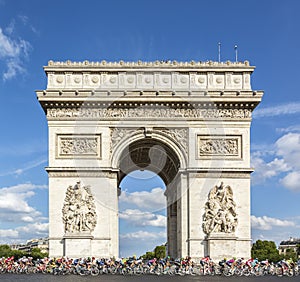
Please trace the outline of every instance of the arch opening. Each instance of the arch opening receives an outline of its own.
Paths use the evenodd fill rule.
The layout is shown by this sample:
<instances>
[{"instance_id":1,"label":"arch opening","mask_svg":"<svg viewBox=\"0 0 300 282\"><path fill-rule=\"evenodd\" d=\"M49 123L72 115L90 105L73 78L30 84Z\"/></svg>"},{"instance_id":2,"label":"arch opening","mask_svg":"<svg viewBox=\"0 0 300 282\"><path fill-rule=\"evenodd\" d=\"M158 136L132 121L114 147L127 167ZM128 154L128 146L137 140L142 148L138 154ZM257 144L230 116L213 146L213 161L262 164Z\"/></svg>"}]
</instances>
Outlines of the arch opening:
<instances>
[{"instance_id":1,"label":"arch opening","mask_svg":"<svg viewBox=\"0 0 300 282\"><path fill-rule=\"evenodd\" d=\"M120 157L119 162L119 166L118 185L126 175L133 171L138 170L145 171L143 170L148 170L153 172L160 176L167 186L174 180L179 170L180 166L180 161L177 155L172 148L171 148L166 144L160 141L153 138L144 138L131 143L124 149Z\"/></svg>"},{"instance_id":2,"label":"arch opening","mask_svg":"<svg viewBox=\"0 0 300 282\"><path fill-rule=\"evenodd\" d=\"M142 221L144 216L153 220L137 223L141 227L140 231L135 231L145 235L156 236L145 231L145 226L150 227L150 231L155 227L150 225L153 224L161 228L156 234L161 237L162 241L158 237L156 242L167 243L167 254L175 258L178 254L177 243L179 239L177 234L178 214L177 210L181 208L178 203L178 188L180 184L180 161L175 151L168 145L161 141L154 138L145 137L129 144L122 152L119 159L118 187L122 190L119 199L119 217L121 230L124 229L124 218L132 222L134 218ZM120 233L120 250L122 255L124 240L129 238ZM130 182L137 186L138 191L133 191L127 182ZM126 205L125 214L121 209L125 201ZM160 179L160 187L152 183L157 183L157 179ZM132 190L131 197L126 189ZM132 183L132 175L137 178ZM135 208L138 202L140 210ZM148 180L152 177L152 182ZM134 234L138 237L138 233Z\"/></svg>"},{"instance_id":3,"label":"arch opening","mask_svg":"<svg viewBox=\"0 0 300 282\"><path fill-rule=\"evenodd\" d=\"M120 257L126 257L135 255L139 256L144 254L149 251L153 251L156 246L165 244L167 241L167 218L166 199L165 192L166 186L163 180L156 173L146 170L143 171L137 170L130 173L123 178L120 184L122 192L119 198L119 249ZM137 240L143 243L141 244L136 244Z\"/></svg>"}]
</instances>

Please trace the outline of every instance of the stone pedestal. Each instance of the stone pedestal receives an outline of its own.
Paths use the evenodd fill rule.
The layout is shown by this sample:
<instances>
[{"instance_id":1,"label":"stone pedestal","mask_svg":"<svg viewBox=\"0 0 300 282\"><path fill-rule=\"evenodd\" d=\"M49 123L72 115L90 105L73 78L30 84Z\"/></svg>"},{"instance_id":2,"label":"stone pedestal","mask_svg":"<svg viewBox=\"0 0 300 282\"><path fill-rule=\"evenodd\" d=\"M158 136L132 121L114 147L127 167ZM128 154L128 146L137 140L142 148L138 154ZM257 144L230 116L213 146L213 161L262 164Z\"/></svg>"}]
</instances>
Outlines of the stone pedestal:
<instances>
[{"instance_id":1,"label":"stone pedestal","mask_svg":"<svg viewBox=\"0 0 300 282\"><path fill-rule=\"evenodd\" d=\"M206 240L207 240L208 253L212 259L218 261L218 260L222 260L224 258L231 258L236 255L236 246L237 238L234 234L220 233L215 233L208 235Z\"/></svg>"},{"instance_id":2,"label":"stone pedestal","mask_svg":"<svg viewBox=\"0 0 300 282\"><path fill-rule=\"evenodd\" d=\"M82 234L77 233L71 234L73 233L68 233L63 237L64 247L64 255L65 255L72 258L78 258L83 257L92 256L92 246L91 242L93 238L93 236L89 233L80 233Z\"/></svg>"}]
</instances>

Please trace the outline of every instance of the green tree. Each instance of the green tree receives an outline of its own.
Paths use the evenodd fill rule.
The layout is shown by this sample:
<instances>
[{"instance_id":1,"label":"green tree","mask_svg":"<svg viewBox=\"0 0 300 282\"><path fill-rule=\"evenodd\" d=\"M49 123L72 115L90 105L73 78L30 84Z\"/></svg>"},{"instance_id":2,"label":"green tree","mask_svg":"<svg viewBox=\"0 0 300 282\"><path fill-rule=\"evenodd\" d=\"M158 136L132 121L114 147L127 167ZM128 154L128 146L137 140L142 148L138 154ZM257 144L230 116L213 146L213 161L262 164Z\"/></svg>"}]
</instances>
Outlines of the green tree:
<instances>
[{"instance_id":1,"label":"green tree","mask_svg":"<svg viewBox=\"0 0 300 282\"><path fill-rule=\"evenodd\" d=\"M28 253L25 252L20 250L11 250L11 256L14 256L15 260L17 260L22 257L24 256L28 256Z\"/></svg>"},{"instance_id":2,"label":"green tree","mask_svg":"<svg viewBox=\"0 0 300 282\"><path fill-rule=\"evenodd\" d=\"M275 242L271 241L263 240L265 241L259 240L257 240L252 246L251 252L251 256L254 258L256 258L261 261L267 259L272 262L277 262L282 259L282 256L279 255L279 252L276 246Z\"/></svg>"},{"instance_id":3,"label":"green tree","mask_svg":"<svg viewBox=\"0 0 300 282\"><path fill-rule=\"evenodd\" d=\"M48 253L46 253L42 252L39 248L33 248L31 251L30 255L34 260L39 259L46 257L48 257Z\"/></svg>"},{"instance_id":4,"label":"green tree","mask_svg":"<svg viewBox=\"0 0 300 282\"><path fill-rule=\"evenodd\" d=\"M0 257L9 257L14 256L16 260L17 259L18 259L24 256L28 255L28 254L22 251L18 250L12 250L9 245L0 245Z\"/></svg>"},{"instance_id":5,"label":"green tree","mask_svg":"<svg viewBox=\"0 0 300 282\"><path fill-rule=\"evenodd\" d=\"M142 258L146 260L149 260L154 258L155 256L154 252L148 252L150 251L146 252L146 254L142 255Z\"/></svg>"},{"instance_id":6,"label":"green tree","mask_svg":"<svg viewBox=\"0 0 300 282\"><path fill-rule=\"evenodd\" d=\"M156 246L156 248L154 250L155 257L159 259L160 258L165 258L166 256L166 246L164 245L160 245L162 246Z\"/></svg>"},{"instance_id":7,"label":"green tree","mask_svg":"<svg viewBox=\"0 0 300 282\"><path fill-rule=\"evenodd\" d=\"M287 248L284 256L285 259L293 259L293 261L297 261L297 252L296 252L292 249L289 248L288 250Z\"/></svg>"},{"instance_id":8,"label":"green tree","mask_svg":"<svg viewBox=\"0 0 300 282\"><path fill-rule=\"evenodd\" d=\"M300 244L297 244L297 252L296 250L297 256L297 260L300 256Z\"/></svg>"},{"instance_id":9,"label":"green tree","mask_svg":"<svg viewBox=\"0 0 300 282\"><path fill-rule=\"evenodd\" d=\"M0 257L10 257L12 252L11 247L10 249L9 245L0 245Z\"/></svg>"}]
</instances>

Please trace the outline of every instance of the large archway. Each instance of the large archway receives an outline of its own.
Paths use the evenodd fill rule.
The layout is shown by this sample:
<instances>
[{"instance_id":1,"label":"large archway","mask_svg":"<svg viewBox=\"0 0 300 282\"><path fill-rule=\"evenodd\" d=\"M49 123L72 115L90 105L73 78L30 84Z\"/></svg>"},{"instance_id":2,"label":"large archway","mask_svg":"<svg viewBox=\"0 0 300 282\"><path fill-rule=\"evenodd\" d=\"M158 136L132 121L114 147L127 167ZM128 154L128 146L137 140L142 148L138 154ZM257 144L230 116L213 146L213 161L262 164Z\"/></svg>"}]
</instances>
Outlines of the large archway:
<instances>
[{"instance_id":1,"label":"large archway","mask_svg":"<svg viewBox=\"0 0 300 282\"><path fill-rule=\"evenodd\" d=\"M180 201L178 201L179 194L181 190L180 186L180 172L179 172L181 164L179 158L172 148L165 143L152 137L144 137L131 143L124 148L119 158L119 162L118 185L126 175L135 170L149 170L155 173L162 178L166 186L166 190L165 194L166 198L167 214L167 247L168 255L174 258L178 257L181 253L177 249L177 240L181 237L179 227L178 229L179 222L177 210L180 206Z\"/></svg>"},{"instance_id":2,"label":"large archway","mask_svg":"<svg viewBox=\"0 0 300 282\"><path fill-rule=\"evenodd\" d=\"M251 75L254 69L248 62L176 62L166 61L144 62L51 62L45 68L48 79L47 90L37 91L38 99L46 114L49 128L49 166L47 170L49 177L49 256L67 255L72 257L85 256L115 257L119 256L118 196L120 192L118 185L125 175L136 169L148 169L158 174L165 181L168 212L168 252L174 257L190 256L194 259L209 255L214 259L231 256L249 257L251 248L250 215L250 175L253 170L250 166L250 130L252 112L262 99L263 91L253 91L251 87Z\"/></svg>"},{"instance_id":3,"label":"large archway","mask_svg":"<svg viewBox=\"0 0 300 282\"><path fill-rule=\"evenodd\" d=\"M134 255L139 256L153 251L156 246L166 245L167 239L167 205L165 193L166 189L166 184L158 174L148 170L135 170L126 175L119 184L121 191L119 198L119 253L120 257L130 257Z\"/></svg>"},{"instance_id":4,"label":"large archway","mask_svg":"<svg viewBox=\"0 0 300 282\"><path fill-rule=\"evenodd\" d=\"M179 170L180 166L180 161L178 157L174 151L166 144L154 138L149 137L140 139L129 144L123 151L120 157L119 162L119 170L118 181L120 182L124 176L134 170L149 170L154 172L158 174L164 181L167 185L171 185L175 178Z\"/></svg>"}]
</instances>

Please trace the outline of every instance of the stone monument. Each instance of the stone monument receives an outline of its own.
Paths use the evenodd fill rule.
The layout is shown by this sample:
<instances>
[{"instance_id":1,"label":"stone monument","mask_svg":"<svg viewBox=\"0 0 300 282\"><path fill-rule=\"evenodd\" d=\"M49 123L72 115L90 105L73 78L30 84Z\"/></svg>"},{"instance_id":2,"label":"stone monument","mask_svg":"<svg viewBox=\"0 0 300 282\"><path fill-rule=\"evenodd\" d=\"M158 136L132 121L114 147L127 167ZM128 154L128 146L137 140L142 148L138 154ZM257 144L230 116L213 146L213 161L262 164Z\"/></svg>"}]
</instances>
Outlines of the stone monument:
<instances>
[{"instance_id":1,"label":"stone monument","mask_svg":"<svg viewBox=\"0 0 300 282\"><path fill-rule=\"evenodd\" d=\"M119 248L118 209L119 184L126 175L135 170L150 170L158 174L166 184L167 230L168 254L174 258L189 256L195 259L208 255L215 259L232 256L241 257L250 257L251 244L250 217L250 175L253 170L250 166L250 129L252 112L261 100L264 91L254 91L251 87L251 75L255 68L247 62L178 62L174 61L136 62L70 62L50 62L44 68L48 79L46 90L35 91L47 117L49 132L49 165L46 169L49 176L49 255L76 257L88 256L107 257L118 257Z\"/></svg>"}]
</instances>

